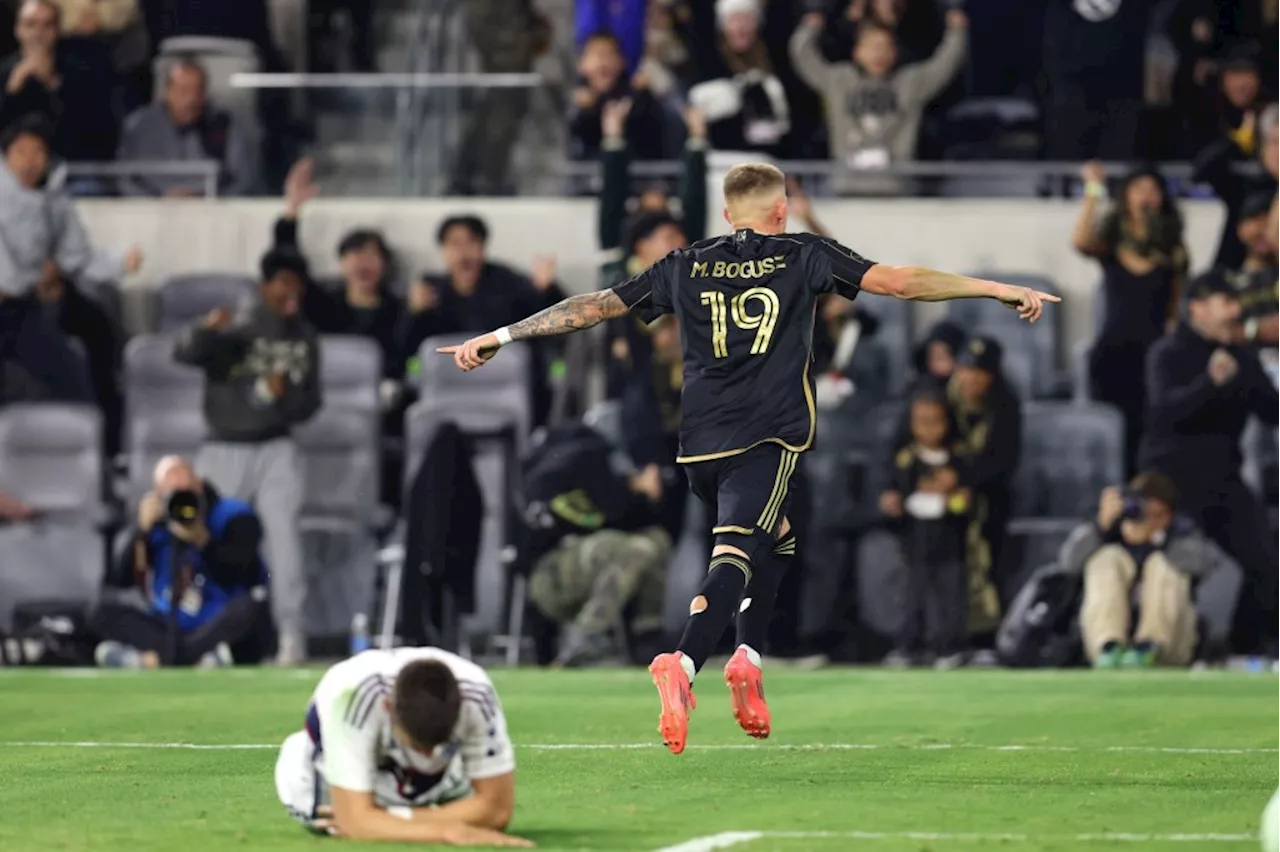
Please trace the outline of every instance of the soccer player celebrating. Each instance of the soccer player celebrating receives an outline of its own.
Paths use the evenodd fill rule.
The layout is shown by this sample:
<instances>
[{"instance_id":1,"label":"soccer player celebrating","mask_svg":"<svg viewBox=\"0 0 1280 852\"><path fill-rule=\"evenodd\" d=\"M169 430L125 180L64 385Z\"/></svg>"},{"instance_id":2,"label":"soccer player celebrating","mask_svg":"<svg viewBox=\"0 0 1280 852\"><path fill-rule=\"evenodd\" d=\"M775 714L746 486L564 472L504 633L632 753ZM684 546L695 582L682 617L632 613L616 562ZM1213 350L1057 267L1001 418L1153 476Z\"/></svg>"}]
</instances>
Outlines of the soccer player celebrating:
<instances>
[{"instance_id":1,"label":"soccer player celebrating","mask_svg":"<svg viewBox=\"0 0 1280 852\"><path fill-rule=\"evenodd\" d=\"M443 349L463 371L478 368L508 342L578 331L636 310L648 321L672 312L681 320L684 376L680 457L692 489L715 517L715 541L708 575L690 605L690 614L676 652L657 656L649 667L661 699L660 731L668 748L676 755L685 749L693 678L736 613L737 648L724 672L737 722L752 737L767 738L771 723L762 688L760 655L781 577L797 548L787 515L790 478L801 454L812 446L816 427L813 378L810 373L816 298L832 291L852 300L861 291L921 302L983 297L999 300L1031 322L1040 317L1044 302L1058 302L1058 297L1032 290L923 268L879 265L822 236L785 233L788 211L784 173L769 164L748 163L733 167L723 180L724 215L734 232L677 250L642 273L612 289L575 296L509 327Z\"/></svg>"},{"instance_id":2,"label":"soccer player celebrating","mask_svg":"<svg viewBox=\"0 0 1280 852\"><path fill-rule=\"evenodd\" d=\"M513 813L515 791L513 750L500 704L489 677L478 665L435 647L366 651L331 667L320 681L306 712L304 730L291 735L284 741L275 770L276 791L289 814L313 831L356 839L530 848L534 843L502 833Z\"/></svg>"}]
</instances>

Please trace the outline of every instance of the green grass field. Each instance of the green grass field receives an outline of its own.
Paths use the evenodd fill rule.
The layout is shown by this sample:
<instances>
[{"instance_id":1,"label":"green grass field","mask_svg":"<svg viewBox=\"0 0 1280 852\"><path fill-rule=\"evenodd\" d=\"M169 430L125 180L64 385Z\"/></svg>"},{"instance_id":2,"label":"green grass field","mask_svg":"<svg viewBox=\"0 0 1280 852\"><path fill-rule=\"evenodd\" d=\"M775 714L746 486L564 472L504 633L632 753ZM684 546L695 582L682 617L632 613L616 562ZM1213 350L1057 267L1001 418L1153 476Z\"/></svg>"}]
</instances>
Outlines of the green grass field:
<instances>
[{"instance_id":1,"label":"green grass field","mask_svg":"<svg viewBox=\"0 0 1280 852\"><path fill-rule=\"evenodd\" d=\"M675 758L656 742L656 700L644 671L494 672L518 752L518 809L512 830L532 838L545 850L783 850L928 850L949 848L1255 850L1260 813L1277 786L1277 677L1215 672L1128 673L963 671L950 673L833 669L813 673L769 672L775 737L759 746L736 730L719 677L703 678L687 753ZM355 844L310 836L287 818L275 797L272 775L276 744L300 726L305 703L319 671L112 672L0 671L0 851L97 850L116 852L355 848Z\"/></svg>"}]
</instances>

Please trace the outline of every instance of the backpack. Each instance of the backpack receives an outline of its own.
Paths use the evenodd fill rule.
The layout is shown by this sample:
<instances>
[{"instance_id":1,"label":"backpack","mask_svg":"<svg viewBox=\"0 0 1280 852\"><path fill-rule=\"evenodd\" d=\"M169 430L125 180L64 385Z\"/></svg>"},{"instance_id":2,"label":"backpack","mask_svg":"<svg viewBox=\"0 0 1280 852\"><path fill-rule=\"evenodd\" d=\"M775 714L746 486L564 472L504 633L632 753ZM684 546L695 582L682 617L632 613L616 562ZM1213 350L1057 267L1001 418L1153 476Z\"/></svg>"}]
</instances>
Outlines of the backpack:
<instances>
[{"instance_id":1,"label":"backpack","mask_svg":"<svg viewBox=\"0 0 1280 852\"><path fill-rule=\"evenodd\" d=\"M998 630L996 638L996 652L1002 664L1011 667L1055 668L1077 665L1083 657L1078 618L1083 592L1081 577L1057 571L1056 567L1035 572L1014 598Z\"/></svg>"}]
</instances>

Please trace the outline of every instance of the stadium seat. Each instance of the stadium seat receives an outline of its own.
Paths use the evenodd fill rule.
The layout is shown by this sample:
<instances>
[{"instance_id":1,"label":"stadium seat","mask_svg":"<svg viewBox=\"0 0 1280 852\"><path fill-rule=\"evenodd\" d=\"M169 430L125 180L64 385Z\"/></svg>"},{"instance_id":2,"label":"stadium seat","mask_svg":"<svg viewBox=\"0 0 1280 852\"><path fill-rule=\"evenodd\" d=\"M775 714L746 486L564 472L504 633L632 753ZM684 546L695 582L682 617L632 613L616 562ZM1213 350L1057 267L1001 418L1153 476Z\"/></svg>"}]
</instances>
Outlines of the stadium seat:
<instances>
[{"instance_id":1,"label":"stadium seat","mask_svg":"<svg viewBox=\"0 0 1280 852\"><path fill-rule=\"evenodd\" d=\"M1014 479L1013 516L1020 518L1036 517L1081 518L1089 516L1096 506L1099 494L1104 487L1123 483L1124 477L1123 452L1123 418L1116 409L1105 404L1045 403L1023 404L1022 459Z\"/></svg>"},{"instance_id":2,"label":"stadium seat","mask_svg":"<svg viewBox=\"0 0 1280 852\"><path fill-rule=\"evenodd\" d=\"M193 460L206 435L207 430L202 411L195 409L150 414L129 419L124 446L126 480L118 496L131 506L152 487L155 465L166 455L179 455Z\"/></svg>"},{"instance_id":3,"label":"stadium seat","mask_svg":"<svg viewBox=\"0 0 1280 852\"><path fill-rule=\"evenodd\" d=\"M174 332L203 317L218 308L234 309L246 298L254 293L256 286L253 277L235 274L202 273L170 277L157 291L157 328L161 333Z\"/></svg>"},{"instance_id":4,"label":"stadium seat","mask_svg":"<svg viewBox=\"0 0 1280 852\"><path fill-rule=\"evenodd\" d=\"M1015 312L992 300L985 299L954 300L948 304L947 318L974 336L989 336L1000 342L1004 349L1003 370L1010 383L1023 400L1052 398L1058 393L1061 382L1057 368L1057 354L1059 346L1058 312L1050 311L1034 325L1021 320ZM1054 293L1061 292L1051 280L1039 276L1002 272L985 271L972 273L976 277L991 279Z\"/></svg>"},{"instance_id":5,"label":"stadium seat","mask_svg":"<svg viewBox=\"0 0 1280 852\"><path fill-rule=\"evenodd\" d=\"M314 417L294 431L303 469L304 499L300 519L308 587L306 623L310 634L317 636L338 636L346 633L356 613L372 613L376 581L377 527L379 523L380 466L379 459L380 414L376 409L366 410L327 403Z\"/></svg>"},{"instance_id":6,"label":"stadium seat","mask_svg":"<svg viewBox=\"0 0 1280 852\"><path fill-rule=\"evenodd\" d=\"M324 336L320 338L321 382L324 405L358 409L364 411L379 411L381 407L379 392L383 366L381 350L375 342L365 337L344 335L340 336Z\"/></svg>"},{"instance_id":7,"label":"stadium seat","mask_svg":"<svg viewBox=\"0 0 1280 852\"><path fill-rule=\"evenodd\" d=\"M425 410L434 411L438 422L452 421L465 432L488 433L498 429L515 427L519 449L523 450L531 429L532 407L530 388L530 352L524 343L505 346L501 354L481 369L467 373L459 371L452 359L436 353L436 348L461 343L465 338L457 336L429 338L421 346L418 353L421 369L417 379L420 398L427 408L419 414L425 417Z\"/></svg>"},{"instance_id":8,"label":"stadium seat","mask_svg":"<svg viewBox=\"0 0 1280 852\"><path fill-rule=\"evenodd\" d=\"M1089 371L1089 360L1092 350L1092 341L1082 340L1073 345L1071 355L1072 399L1077 402L1087 402L1092 400Z\"/></svg>"},{"instance_id":9,"label":"stadium seat","mask_svg":"<svg viewBox=\"0 0 1280 852\"><path fill-rule=\"evenodd\" d=\"M878 320L879 324L875 335L867 340L875 343L887 359L887 392L894 397L900 395L905 391L912 366L913 354L912 309L909 302L885 297L869 298L865 296L858 300L858 308ZM858 370L858 363L864 354L864 347L860 345L854 357L854 368Z\"/></svg>"},{"instance_id":10,"label":"stadium seat","mask_svg":"<svg viewBox=\"0 0 1280 852\"><path fill-rule=\"evenodd\" d=\"M104 572L104 545L98 527L104 519L102 500L103 466L100 452L102 428L101 415L93 408L58 404L14 404L0 412L0 485L39 513L33 522L9 524L0 527L0 631L9 629L14 608L20 604L47 601L87 605L96 600Z\"/></svg>"}]
</instances>

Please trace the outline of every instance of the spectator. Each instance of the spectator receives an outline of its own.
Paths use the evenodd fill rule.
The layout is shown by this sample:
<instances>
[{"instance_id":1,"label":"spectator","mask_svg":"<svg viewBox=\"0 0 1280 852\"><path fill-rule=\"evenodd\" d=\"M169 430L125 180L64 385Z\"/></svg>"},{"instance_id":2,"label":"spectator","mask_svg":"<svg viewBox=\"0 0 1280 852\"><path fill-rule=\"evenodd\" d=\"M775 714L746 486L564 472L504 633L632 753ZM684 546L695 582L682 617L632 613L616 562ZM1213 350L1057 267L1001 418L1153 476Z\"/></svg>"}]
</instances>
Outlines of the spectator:
<instances>
[{"instance_id":1,"label":"spectator","mask_svg":"<svg viewBox=\"0 0 1280 852\"><path fill-rule=\"evenodd\" d=\"M593 39L605 35L613 40L621 58L625 63L624 72L635 73L647 48L647 37L646 24L653 7L660 7L662 3L647 3L642 0L578 0L575 4L575 48L583 55Z\"/></svg>"},{"instance_id":2,"label":"spectator","mask_svg":"<svg viewBox=\"0 0 1280 852\"><path fill-rule=\"evenodd\" d=\"M470 112L454 170L453 195L493 195L510 194L513 188L509 176L511 153L528 109L530 93L528 88L495 88L484 91ZM550 26L531 0L473 0L465 5L470 41L478 53L481 73L531 73L535 57L545 52L550 41Z\"/></svg>"},{"instance_id":3,"label":"spectator","mask_svg":"<svg viewBox=\"0 0 1280 852\"><path fill-rule=\"evenodd\" d=\"M181 333L175 345L175 358L205 372L204 411L210 437L197 458L196 467L222 493L254 504L263 526L269 565L274 617L280 636L278 662L294 666L306 658L303 618L306 590L298 523L304 485L297 450L290 433L292 428L310 419L321 406L318 345L314 330L299 314L306 272L303 259L292 252L270 251L262 258L260 296L233 319L230 309L219 308Z\"/></svg>"},{"instance_id":4,"label":"spectator","mask_svg":"<svg viewBox=\"0 0 1280 852\"><path fill-rule=\"evenodd\" d=\"M556 263L552 256L535 259L531 277L526 277L508 266L490 261L485 255L489 229L482 219L472 215L459 215L444 219L436 233L446 267L445 274L427 274L409 287L408 305L411 315L405 350L416 353L425 339L436 336L478 332L511 324L561 300L564 294L556 282ZM552 353L546 345L534 343L532 348L535 425L543 423L549 412L551 399L549 372Z\"/></svg>"},{"instance_id":5,"label":"spectator","mask_svg":"<svg viewBox=\"0 0 1280 852\"><path fill-rule=\"evenodd\" d=\"M822 42L824 55L845 58L853 52L859 30L864 25L884 29L894 35L900 58L907 64L926 60L934 53L945 34L944 21L939 5L931 0L852 0L844 5L843 13L827 21Z\"/></svg>"},{"instance_id":6,"label":"spectator","mask_svg":"<svg viewBox=\"0 0 1280 852\"><path fill-rule=\"evenodd\" d=\"M880 511L890 519L900 536L905 571L902 577L904 612L892 662L910 664L927 658L943 670L960 665L966 642L967 573L965 566L965 546L970 497L967 486L963 447L956 443L947 402L942 395L915 396L910 407L911 442L894 455L891 485L879 498Z\"/></svg>"},{"instance_id":7,"label":"spectator","mask_svg":"<svg viewBox=\"0 0 1280 852\"><path fill-rule=\"evenodd\" d=\"M644 53L635 75L656 98L663 99L676 94L681 78L687 76L691 57L690 52L677 29L677 10L661 2L648 4L647 23L644 40Z\"/></svg>"},{"instance_id":8,"label":"spectator","mask_svg":"<svg viewBox=\"0 0 1280 852\"><path fill-rule=\"evenodd\" d=\"M1083 600L1079 617L1085 653L1095 668L1170 666L1187 666L1193 661L1198 639L1197 616L1192 597L1192 584L1210 575L1226 558L1189 520L1176 515L1178 491L1170 479L1155 472L1139 473L1127 488L1109 487L1102 492L1096 519L1075 529L1062 547L1058 562L1067 572L1083 577ZM1138 617L1136 630L1130 624L1135 597Z\"/></svg>"},{"instance_id":9,"label":"spectator","mask_svg":"<svg viewBox=\"0 0 1280 852\"><path fill-rule=\"evenodd\" d=\"M142 607L122 595L104 597L91 617L91 629L103 638L94 655L101 667L156 668L162 665L228 666L233 662L232 647L244 640L266 619L263 604L268 573L259 552L262 539L262 527L250 504L225 496L197 476L187 460L170 455L156 465L153 490L141 499L133 539L112 579L117 587L134 587L145 596Z\"/></svg>"},{"instance_id":10,"label":"spectator","mask_svg":"<svg viewBox=\"0 0 1280 852\"><path fill-rule=\"evenodd\" d=\"M88 402L94 398L84 362L46 313L39 309L34 290L60 277L117 280L140 269L142 255L135 247L119 260L93 249L71 200L60 191L48 187L50 127L41 116L28 116L0 133L0 149L4 155L4 165L0 169L0 363L11 362L42 384L49 395L58 400ZM0 402L6 394L0 390Z\"/></svg>"},{"instance_id":11,"label":"spectator","mask_svg":"<svg viewBox=\"0 0 1280 852\"><path fill-rule=\"evenodd\" d=\"M998 342L988 338L973 338L960 354L948 391L960 443L968 460L967 484L972 494L966 558L968 573L969 605L968 621L970 634L984 634L998 627L1001 601L998 591L1006 586L1002 553L1011 506L1011 482L1021 457L1022 418L1020 401L1004 379L1001 369L1002 350Z\"/></svg>"},{"instance_id":12,"label":"spectator","mask_svg":"<svg viewBox=\"0 0 1280 852\"><path fill-rule=\"evenodd\" d=\"M63 334L83 345L91 384L103 416L103 443L107 457L113 457L120 449L123 408L120 380L120 373L123 363L124 330L101 304L51 265L48 275L42 277L33 290L47 315L52 317Z\"/></svg>"},{"instance_id":13,"label":"spectator","mask_svg":"<svg viewBox=\"0 0 1280 852\"><path fill-rule=\"evenodd\" d=\"M113 77L108 59L83 45L67 46L60 42L60 12L52 0L24 0L20 8L15 30L20 50L0 62L0 79L5 83L0 98L0 128L7 127L22 117L33 113L45 116L53 125L52 150L61 157L74 161L110 161L114 155L118 128L112 105Z\"/></svg>"},{"instance_id":14,"label":"spectator","mask_svg":"<svg viewBox=\"0 0 1280 852\"><path fill-rule=\"evenodd\" d=\"M707 117L709 145L715 150L746 151L777 154L791 127L790 111L785 89L774 68L767 46L761 36L762 15L758 0L717 0L714 7L717 35L706 45L694 44L700 82L689 90L689 102ZM695 4L693 15L699 15L702 4Z\"/></svg>"},{"instance_id":15,"label":"spectator","mask_svg":"<svg viewBox=\"0 0 1280 852\"><path fill-rule=\"evenodd\" d=\"M930 60L898 68L898 49L892 30L866 23L859 27L851 63L826 64L818 44L823 24L822 15L808 14L793 36L790 45L792 61L801 78L822 95L827 104L827 118L832 158L854 172L880 171L894 164L914 161L921 119L927 104L954 78L965 58L967 18L960 9L952 9L947 16L948 33ZM866 182L852 179L840 183L841 190L868 189ZM897 190L897 181L870 184L890 193Z\"/></svg>"},{"instance_id":16,"label":"spectator","mask_svg":"<svg viewBox=\"0 0 1280 852\"><path fill-rule=\"evenodd\" d=\"M1274 198L1277 191L1277 177L1280 173L1280 132L1277 107L1274 103L1259 115L1247 112L1241 124L1248 132L1234 136L1224 135L1201 151L1196 160L1193 180L1210 184L1226 207L1226 218L1214 266L1236 269L1244 262L1245 250L1238 236L1239 212L1245 198L1257 194L1266 194ZM1242 174L1236 170L1237 166L1247 162L1256 156L1264 169L1261 175ZM1241 147L1244 141L1253 141L1252 145Z\"/></svg>"},{"instance_id":17,"label":"spectator","mask_svg":"<svg viewBox=\"0 0 1280 852\"><path fill-rule=\"evenodd\" d=\"M610 635L625 621L630 636L647 648L659 638L671 539L658 523L654 509L664 490L658 464L633 471L618 463L614 448L601 435L578 423L554 428L526 460L524 486L528 504L529 537L526 543L533 564L529 595L541 615L564 627L555 665L576 666L600 662L611 653ZM640 651L635 663L650 659Z\"/></svg>"},{"instance_id":18,"label":"spectator","mask_svg":"<svg viewBox=\"0 0 1280 852\"><path fill-rule=\"evenodd\" d=\"M344 235L337 248L342 290L335 296L313 281L307 280L302 314L322 334L365 336L377 343L382 353L384 378L393 383L384 389L383 398L390 399L398 395L397 383L402 379L409 354L404 345L407 313L404 301L388 290L392 266L392 254L382 234L375 230L359 228ZM320 192L312 180L314 164L309 158L300 161L291 169L285 184L285 210L275 224L274 245L278 251L299 253L298 221L302 208Z\"/></svg>"},{"instance_id":19,"label":"spectator","mask_svg":"<svg viewBox=\"0 0 1280 852\"><path fill-rule=\"evenodd\" d=\"M1274 349L1280 341L1280 286L1277 282L1277 248L1274 216L1275 198L1261 193L1246 197L1240 208L1237 234L1246 252L1245 260L1239 271L1229 278L1237 290L1242 308L1242 329L1244 342Z\"/></svg>"},{"instance_id":20,"label":"spectator","mask_svg":"<svg viewBox=\"0 0 1280 852\"><path fill-rule=\"evenodd\" d=\"M341 10L349 23L348 40L350 70L360 73L376 72L374 17L374 5L364 0L313 0L306 6L308 58L305 67L311 73L326 73L340 70L339 57L323 49L335 36L333 25L338 18L337 13Z\"/></svg>"},{"instance_id":21,"label":"spectator","mask_svg":"<svg viewBox=\"0 0 1280 852\"><path fill-rule=\"evenodd\" d=\"M815 403L818 409L835 409L854 398L861 405L872 406L885 400L890 394L891 376L885 353L876 344L880 324L874 315L861 310L857 304L833 294L819 300L819 322L815 325L813 345L813 372L817 377L815 383Z\"/></svg>"},{"instance_id":22,"label":"spectator","mask_svg":"<svg viewBox=\"0 0 1280 852\"><path fill-rule=\"evenodd\" d=\"M1140 128L1145 69L1144 50L1151 0L1118 0L1102 3L1073 2L1069 0L1049 0L1044 18L1043 43L1044 75L1048 90L1045 108L1046 159L1059 161L1102 160L1127 160L1133 157Z\"/></svg>"},{"instance_id":23,"label":"spectator","mask_svg":"<svg viewBox=\"0 0 1280 852\"><path fill-rule=\"evenodd\" d=\"M208 80L204 69L195 59L185 58L170 64L164 86L163 102L150 104L139 109L128 118L123 129L118 158L122 161L198 162L212 160L219 165L217 189L219 195L244 196L253 194L259 183L258 158L254 143L229 113L211 107L207 100ZM206 194L206 181L201 177L149 177L140 175L122 179L119 184L123 194L134 196L198 197Z\"/></svg>"},{"instance_id":24,"label":"spectator","mask_svg":"<svg viewBox=\"0 0 1280 852\"><path fill-rule=\"evenodd\" d=\"M908 398L931 391L945 391L955 369L956 360L966 340L966 334L963 329L950 322L943 320L934 325L925 340L916 348L914 362L916 376L908 393Z\"/></svg>"},{"instance_id":25,"label":"spectator","mask_svg":"<svg viewBox=\"0 0 1280 852\"><path fill-rule=\"evenodd\" d=\"M125 73L135 72L150 59L150 40L141 19L138 0L56 0L60 9L63 28L67 36L101 43L112 55L112 67L118 72Z\"/></svg>"},{"instance_id":26,"label":"spectator","mask_svg":"<svg viewBox=\"0 0 1280 852\"><path fill-rule=\"evenodd\" d=\"M1098 215L1099 203L1106 197L1105 174L1097 162L1084 166L1085 198L1072 236L1073 246L1082 255L1096 259L1102 268L1103 319L1090 351L1089 370L1092 397L1119 408L1125 419L1125 465L1129 475L1136 470L1138 445L1143 429L1145 397L1145 360L1147 351L1176 320L1189 261L1183 241L1183 221L1167 190L1162 176L1151 168L1131 172L1121 183L1117 205L1103 218Z\"/></svg>"},{"instance_id":27,"label":"spectator","mask_svg":"<svg viewBox=\"0 0 1280 852\"><path fill-rule=\"evenodd\" d=\"M658 160L663 158L664 117L662 105L646 90L628 81L620 43L612 33L602 32L590 37L583 46L577 69L583 83L574 92L574 107L569 126L571 156L575 159L595 159L601 154L603 110L607 104L622 101L628 103L622 137L631 155L638 160Z\"/></svg>"},{"instance_id":28,"label":"spectator","mask_svg":"<svg viewBox=\"0 0 1280 852\"><path fill-rule=\"evenodd\" d=\"M1200 275L1189 287L1186 320L1151 349L1147 363L1148 418L1140 455L1141 468L1166 474L1178 489L1184 510L1206 534L1243 566L1245 580L1233 644L1240 651L1260 646L1260 628L1274 638L1275 622L1277 549L1262 506L1240 479L1241 458L1240 437L1250 414L1275 426L1280 398L1256 355L1234 344L1240 336L1240 304L1235 290L1219 270Z\"/></svg>"}]
</instances>

